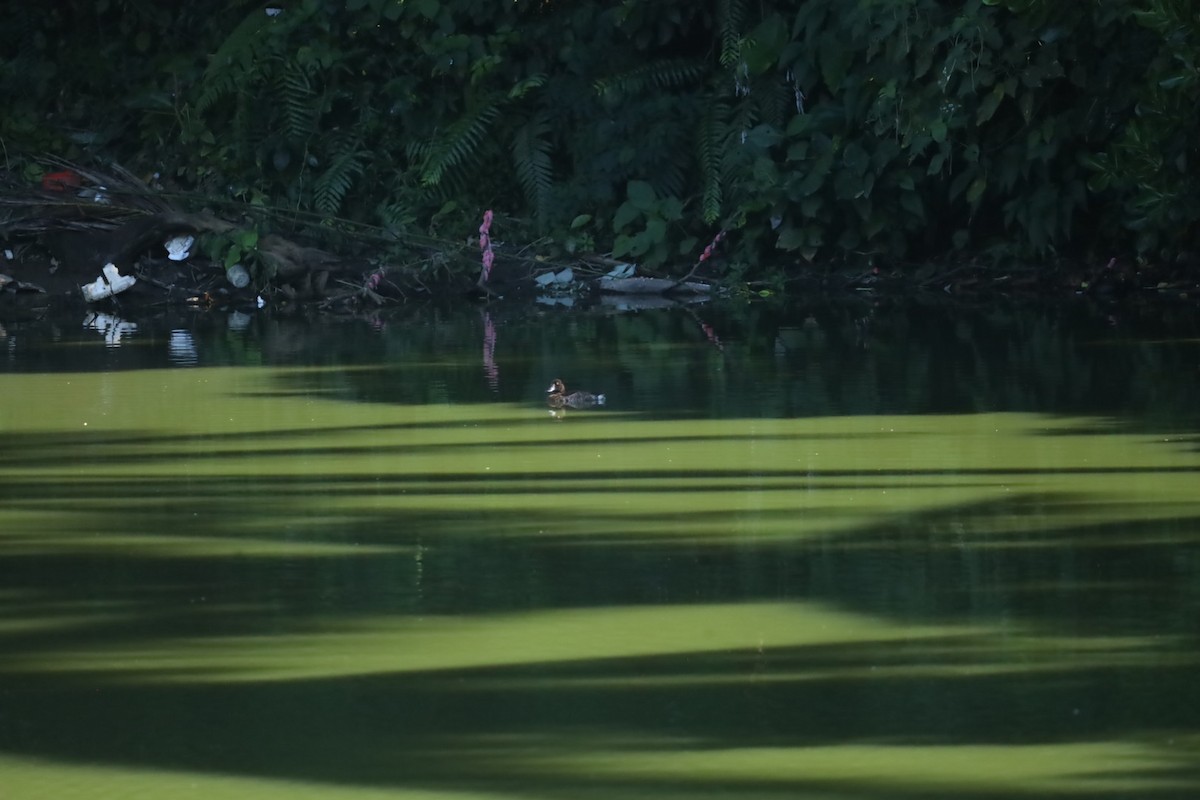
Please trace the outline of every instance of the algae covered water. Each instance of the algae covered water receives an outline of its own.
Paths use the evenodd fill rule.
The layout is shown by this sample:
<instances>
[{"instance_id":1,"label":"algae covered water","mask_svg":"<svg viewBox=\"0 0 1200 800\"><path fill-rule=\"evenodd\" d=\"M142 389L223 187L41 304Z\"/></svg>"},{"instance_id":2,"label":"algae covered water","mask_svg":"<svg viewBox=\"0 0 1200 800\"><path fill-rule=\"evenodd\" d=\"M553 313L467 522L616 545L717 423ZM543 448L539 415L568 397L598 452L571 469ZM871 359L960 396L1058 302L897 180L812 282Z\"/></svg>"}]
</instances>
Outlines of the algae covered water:
<instances>
[{"instance_id":1,"label":"algae covered water","mask_svg":"<svg viewBox=\"0 0 1200 800\"><path fill-rule=\"evenodd\" d=\"M667 310L634 314L420 307L372 320L300 321L260 315L6 322L0 383L0 798L52 797L533 798L1193 797L1200 786L1200 432L1196 336L1187 329L1058 309L982 311L864 304L801 309ZM603 409L547 409L544 388L554 378L609 397Z\"/></svg>"}]
</instances>

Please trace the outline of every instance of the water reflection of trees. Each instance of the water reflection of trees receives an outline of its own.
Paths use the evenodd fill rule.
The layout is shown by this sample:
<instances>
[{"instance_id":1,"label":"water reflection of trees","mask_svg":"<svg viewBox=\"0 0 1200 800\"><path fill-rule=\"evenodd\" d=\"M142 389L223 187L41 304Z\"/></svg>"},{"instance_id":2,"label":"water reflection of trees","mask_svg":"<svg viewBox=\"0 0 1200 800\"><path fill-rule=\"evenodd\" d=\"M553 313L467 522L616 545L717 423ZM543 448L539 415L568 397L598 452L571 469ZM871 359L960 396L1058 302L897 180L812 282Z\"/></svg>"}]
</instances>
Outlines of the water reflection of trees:
<instances>
[{"instance_id":1,"label":"water reflection of trees","mask_svg":"<svg viewBox=\"0 0 1200 800\"><path fill-rule=\"evenodd\" d=\"M985 308L923 304L879 305L834 300L782 309L762 304L618 315L550 311L532 316L520 308L488 311L495 335L491 352L500 372L497 387L490 387L478 354L486 332L478 314L409 315L364 337L358 351L394 369L344 375L300 373L294 377L299 388L341 390L345 396L383 402L530 401L554 375L570 376L572 383L608 393L616 408L659 416L798 416L1026 411L1097 415L1158 428L1188 427L1194 422L1200 377L1195 365L1196 320L1187 316L1125 314L1118 321L1083 306L1042 308L994 303Z\"/></svg>"}]
</instances>

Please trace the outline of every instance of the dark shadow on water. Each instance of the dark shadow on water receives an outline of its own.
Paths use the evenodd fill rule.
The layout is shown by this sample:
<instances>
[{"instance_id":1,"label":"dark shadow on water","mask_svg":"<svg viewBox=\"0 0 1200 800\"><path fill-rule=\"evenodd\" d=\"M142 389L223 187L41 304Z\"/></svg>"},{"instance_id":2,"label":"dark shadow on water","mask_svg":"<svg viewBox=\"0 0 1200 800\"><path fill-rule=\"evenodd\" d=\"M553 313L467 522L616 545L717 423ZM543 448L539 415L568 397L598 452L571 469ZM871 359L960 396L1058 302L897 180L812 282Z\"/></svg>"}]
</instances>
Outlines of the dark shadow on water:
<instances>
[{"instance_id":1,"label":"dark shadow on water","mask_svg":"<svg viewBox=\"0 0 1200 800\"><path fill-rule=\"evenodd\" d=\"M798 541L672 543L634 532L585 542L535 533L536 528L603 526L603 520L530 519L525 512L362 513L329 537L317 526L295 540L330 545L354 541L393 547L391 552L284 555L198 555L87 551L30 538L0 559L0 586L12 595L1 619L35 619L114 609L83 628L49 628L3 635L3 664L33 664L65 643L86 649L206 638L304 633L316 615L326 622L388 615L486 614L573 608L805 601L912 625L1016 623L1030 641L1050 641L1051 654L986 633L640 658L618 658L333 678L218 683L149 664L118 682L104 674L10 671L3 680L0 750L56 760L384 787L516 789L547 800L592 792L785 798L826 790L861 798L961 796L957 787L906 792L854 782L637 780L542 771L538 755L588 756L591 741L626 752L672 754L679 740L717 749L834 746L848 744L1017 746L1126 739L1200 731L1200 686L1194 636L1198 516L1125 526L1071 525L1002 537L951 535L955 522L1012 519L1071 498L1032 494L997 502L896 517L888 526ZM82 500L90 530L101 538L123 532L159 541L179 537L236 543L242 522L265 513L260 501L287 486L285 479L265 479L256 492L230 493L221 481L160 480L136 487L124 507ZM1171 775L1181 788L1138 789L1137 797L1183 800L1200 783L1194 763L1183 757L1153 776ZM204 508L192 523L173 506L153 514L154 504L195 491ZM26 479L19 492L49 502L71 493ZM1074 646L1078 637L1138 637L1141 642ZM1091 797L1135 796L1106 790L1101 779Z\"/></svg>"},{"instance_id":2,"label":"dark shadow on water","mask_svg":"<svg viewBox=\"0 0 1200 800\"><path fill-rule=\"evenodd\" d=\"M752 653L439 672L338 679L236 684L122 685L72 678L6 677L6 716L19 722L0 731L0 747L8 752L67 761L270 777L335 784L452 789L520 787L524 796L552 798L622 786L600 776L555 774L538 769L538 755L587 755L589 741L641 756L692 748L828 747L846 744L1023 746L1116 739L1146 731L1193 730L1200 724L1194 667L1110 670L1099 664L1078 668L1056 680L1042 676L904 677L865 680L858 676L805 679L826 666L902 661L930 664L918 646L903 646L900 658L882 644L776 652L768 669L783 680L761 683L720 680L764 670ZM769 781L710 781L686 787L701 796L751 792L783 798L826 787L800 779ZM866 798L907 796L895 786L858 786L851 777L836 783L840 795ZM1197 769L1185 751L1174 765L1162 765L1180 784L1195 786ZM1136 796L1169 799L1189 797L1185 788L1143 789ZM1089 797L1135 796L1108 790L1097 780ZM952 783L939 792L928 789L915 796L962 796ZM623 787L649 793L655 778ZM1017 795L971 791L970 796L1009 797ZM1114 765L1112 779L1133 776ZM662 680L646 688L646 677Z\"/></svg>"}]
</instances>

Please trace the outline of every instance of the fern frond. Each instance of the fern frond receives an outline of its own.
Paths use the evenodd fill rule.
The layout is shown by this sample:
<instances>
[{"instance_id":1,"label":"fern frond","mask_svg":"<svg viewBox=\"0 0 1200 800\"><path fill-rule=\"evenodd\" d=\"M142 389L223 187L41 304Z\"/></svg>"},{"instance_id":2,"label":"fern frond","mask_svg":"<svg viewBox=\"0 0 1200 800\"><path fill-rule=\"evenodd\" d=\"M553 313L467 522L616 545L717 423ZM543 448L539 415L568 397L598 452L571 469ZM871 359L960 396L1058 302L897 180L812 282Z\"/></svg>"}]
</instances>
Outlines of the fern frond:
<instances>
[{"instance_id":1,"label":"fern frond","mask_svg":"<svg viewBox=\"0 0 1200 800\"><path fill-rule=\"evenodd\" d=\"M330 214L336 213L358 177L363 173L366 153L356 148L335 156L328 167L316 180L314 186L314 205L320 211Z\"/></svg>"},{"instance_id":2,"label":"fern frond","mask_svg":"<svg viewBox=\"0 0 1200 800\"><path fill-rule=\"evenodd\" d=\"M720 218L723 195L723 175L724 149L727 138L727 127L725 120L728 114L728 107L725 103L711 102L705 107L698 133L698 157L703 188L702 203L702 216L706 224L711 224Z\"/></svg>"},{"instance_id":3,"label":"fern frond","mask_svg":"<svg viewBox=\"0 0 1200 800\"><path fill-rule=\"evenodd\" d=\"M603 97L639 94L650 88L669 89L691 85L702 79L706 72L706 66L700 61L673 59L644 65L625 73L596 81L593 88Z\"/></svg>"},{"instance_id":4,"label":"fern frond","mask_svg":"<svg viewBox=\"0 0 1200 800\"><path fill-rule=\"evenodd\" d=\"M211 58L200 83L200 92L196 101L196 110L202 113L227 96L236 92L265 49L271 45L271 38L264 35L264 28L273 24L273 18L264 15L259 7L246 16L222 43Z\"/></svg>"},{"instance_id":5,"label":"fern frond","mask_svg":"<svg viewBox=\"0 0 1200 800\"><path fill-rule=\"evenodd\" d=\"M314 89L307 69L293 58L283 62L283 67L277 77L276 86L284 117L286 135L289 141L296 143L305 142L314 132L320 99Z\"/></svg>"},{"instance_id":6,"label":"fern frond","mask_svg":"<svg viewBox=\"0 0 1200 800\"><path fill-rule=\"evenodd\" d=\"M742 42L741 31L745 13L745 5L744 0L718 0L717 7L717 18L718 32L721 42L720 64L725 67L731 67L736 65L740 59Z\"/></svg>"},{"instance_id":7,"label":"fern frond","mask_svg":"<svg viewBox=\"0 0 1200 800\"><path fill-rule=\"evenodd\" d=\"M414 225L418 217L418 213L409 203L398 202L382 203L377 207L376 213L383 227L394 233L399 233Z\"/></svg>"},{"instance_id":8,"label":"fern frond","mask_svg":"<svg viewBox=\"0 0 1200 800\"><path fill-rule=\"evenodd\" d=\"M432 145L429 141L414 139L408 141L405 145L405 156L410 165L419 164L423 163L428 157Z\"/></svg>"},{"instance_id":9,"label":"fern frond","mask_svg":"<svg viewBox=\"0 0 1200 800\"><path fill-rule=\"evenodd\" d=\"M757 125L762 121L762 111L757 101L750 101L744 100L737 103L732 110L727 128L726 134L740 136L743 132L748 131Z\"/></svg>"},{"instance_id":10,"label":"fern frond","mask_svg":"<svg viewBox=\"0 0 1200 800\"><path fill-rule=\"evenodd\" d=\"M196 103L196 110L201 113L205 112L227 96L234 94L240 80L240 75L232 70L224 70L211 76L206 75L201 86L201 91Z\"/></svg>"},{"instance_id":11,"label":"fern frond","mask_svg":"<svg viewBox=\"0 0 1200 800\"><path fill-rule=\"evenodd\" d=\"M483 106L453 123L440 138L430 144L421 169L421 185L429 187L438 185L447 172L470 160L478 153L492 123L498 117L501 106L498 102Z\"/></svg>"},{"instance_id":12,"label":"fern frond","mask_svg":"<svg viewBox=\"0 0 1200 800\"><path fill-rule=\"evenodd\" d=\"M550 212L550 200L554 182L551 154L553 149L552 143L545 136L553 129L545 115L540 113L516 130L511 145L515 172L525 194L532 207L539 226L544 229Z\"/></svg>"},{"instance_id":13,"label":"fern frond","mask_svg":"<svg viewBox=\"0 0 1200 800\"><path fill-rule=\"evenodd\" d=\"M511 100L519 99L534 89L544 86L548 80L548 76L544 73L537 73L519 81L509 92L507 97Z\"/></svg>"}]
</instances>

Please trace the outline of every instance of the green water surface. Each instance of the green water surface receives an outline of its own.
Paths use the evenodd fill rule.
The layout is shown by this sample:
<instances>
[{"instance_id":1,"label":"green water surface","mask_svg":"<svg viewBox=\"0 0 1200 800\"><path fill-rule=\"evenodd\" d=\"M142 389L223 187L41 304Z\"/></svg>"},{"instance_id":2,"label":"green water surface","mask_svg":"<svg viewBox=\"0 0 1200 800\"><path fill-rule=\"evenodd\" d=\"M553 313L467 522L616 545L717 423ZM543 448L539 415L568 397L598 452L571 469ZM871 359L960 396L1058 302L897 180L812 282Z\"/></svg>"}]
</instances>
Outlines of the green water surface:
<instances>
[{"instance_id":1,"label":"green water surface","mask_svg":"<svg viewBox=\"0 0 1200 800\"><path fill-rule=\"evenodd\" d=\"M862 306L843 309L619 312L415 309L369 321L309 321L219 316L141 320L117 338L77 320L7 324L0 368L0 799L89 798L964 798L1188 798L1200 795L1200 345L1178 331L1115 325L1104 314ZM610 397L605 408L552 414L543 389L556 376Z\"/></svg>"}]
</instances>

